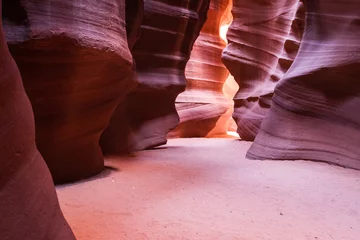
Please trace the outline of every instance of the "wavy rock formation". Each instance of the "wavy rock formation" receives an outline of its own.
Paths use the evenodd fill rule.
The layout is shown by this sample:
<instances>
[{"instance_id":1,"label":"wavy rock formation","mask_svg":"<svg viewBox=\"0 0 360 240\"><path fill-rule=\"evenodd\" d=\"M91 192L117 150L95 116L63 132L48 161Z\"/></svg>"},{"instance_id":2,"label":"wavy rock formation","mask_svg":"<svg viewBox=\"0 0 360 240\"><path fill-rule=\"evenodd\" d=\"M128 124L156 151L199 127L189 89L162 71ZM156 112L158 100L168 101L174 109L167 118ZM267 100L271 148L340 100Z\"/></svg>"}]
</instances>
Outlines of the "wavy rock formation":
<instances>
[{"instance_id":1,"label":"wavy rock formation","mask_svg":"<svg viewBox=\"0 0 360 240\"><path fill-rule=\"evenodd\" d=\"M33 107L35 115L37 145L49 168L56 183L72 181L91 176L101 171L104 165L102 153L98 143L100 135L107 126L112 113L119 102L125 97L132 85L132 57L128 48L125 25L125 0L85 0L81 1L61 0L48 0L40 1L28 0L9 2L5 27L6 35L10 50L18 65L23 78L24 85Z\"/></svg>"},{"instance_id":2,"label":"wavy rock formation","mask_svg":"<svg viewBox=\"0 0 360 240\"><path fill-rule=\"evenodd\" d=\"M234 133L236 133L237 129L237 125L235 121L232 117L232 115L234 111L234 102L233 100L235 95L238 91L239 90L239 86L232 75L229 75L224 84L223 87L222 91L225 96L228 100L230 106L226 112L220 118L216 124L215 128L207 135L207 137L211 137L224 136L224 130L227 135L229 130L230 131Z\"/></svg>"},{"instance_id":3,"label":"wavy rock formation","mask_svg":"<svg viewBox=\"0 0 360 240\"><path fill-rule=\"evenodd\" d=\"M299 0L259 1L245 1L235 0L232 12L234 19L230 27L227 35L229 43L223 53L223 61L234 77L239 84L240 88L234 99L235 104L233 117L237 123L239 136L245 140L254 140L263 119L270 107L274 88L277 82L289 68L296 55L298 49L303 27L304 8Z\"/></svg>"},{"instance_id":4,"label":"wavy rock formation","mask_svg":"<svg viewBox=\"0 0 360 240\"><path fill-rule=\"evenodd\" d=\"M186 83L184 73L186 64L189 59L191 50L201 28L206 20L206 14L209 7L209 0L196 1L182 0L171 1L149 0L144 2L144 16L141 27L141 36L135 44L132 51L136 64L138 87L128 95L125 102L119 105L111 119L110 125L103 134L101 138L101 145L104 153L109 154L139 150L165 144L167 133L179 123L179 118L175 108L175 99L180 92L184 91Z\"/></svg>"},{"instance_id":5,"label":"wavy rock formation","mask_svg":"<svg viewBox=\"0 0 360 240\"><path fill-rule=\"evenodd\" d=\"M48 168L36 148L35 141L35 129L32 109L23 87L18 69L8 50L3 31L2 23L0 20L0 217L0 239L57 240L70 240L75 238L71 230L67 224L61 212L53 183ZM0 0L0 18L2 10L2 1Z\"/></svg>"},{"instance_id":6,"label":"wavy rock formation","mask_svg":"<svg viewBox=\"0 0 360 240\"><path fill-rule=\"evenodd\" d=\"M231 12L225 10L231 10L230 0L211 0L209 10L207 15L207 19L194 45L190 59L187 65L185 74L187 81L187 86L185 92L181 93L176 100L176 107L180 117L180 125L168 136L175 137L205 137L212 131L222 134L226 134L227 128L226 121L229 119L223 119L222 124L216 125L222 115L224 115L231 106L231 101L224 96L223 91L223 85L229 74L229 72L223 64L221 60L221 54L227 43L219 36L220 28L228 18L223 18L224 13L231 15Z\"/></svg>"},{"instance_id":7,"label":"wavy rock formation","mask_svg":"<svg viewBox=\"0 0 360 240\"><path fill-rule=\"evenodd\" d=\"M299 52L291 68L275 88L275 93L270 111L262 123L261 129L247 155L249 158L262 159L282 159L286 160L301 159L326 162L356 169L360 169L360 113L359 109L360 103L360 15L360 6L359 1L309 0L305 2L307 8L306 27Z\"/></svg>"}]
</instances>

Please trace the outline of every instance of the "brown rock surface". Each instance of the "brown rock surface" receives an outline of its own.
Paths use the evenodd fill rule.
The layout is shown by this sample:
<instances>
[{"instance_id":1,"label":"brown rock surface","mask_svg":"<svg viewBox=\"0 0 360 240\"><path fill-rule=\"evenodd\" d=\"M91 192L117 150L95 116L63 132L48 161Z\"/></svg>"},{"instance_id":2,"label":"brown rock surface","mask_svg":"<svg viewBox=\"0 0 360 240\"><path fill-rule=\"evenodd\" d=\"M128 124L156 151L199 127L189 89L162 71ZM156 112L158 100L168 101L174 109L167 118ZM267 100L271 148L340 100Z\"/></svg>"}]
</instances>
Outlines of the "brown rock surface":
<instances>
[{"instance_id":1,"label":"brown rock surface","mask_svg":"<svg viewBox=\"0 0 360 240\"><path fill-rule=\"evenodd\" d=\"M132 57L128 48L125 25L125 0L95 0L74 1L68 0L46 0L42 1L24 0L15 7L8 9L7 14L12 17L5 20L5 30L10 50L13 55L22 75L25 88L33 107L35 115L37 145L51 171L55 182L59 183L76 180L94 175L103 169L103 159L101 150L98 143L100 135L108 124L111 115L118 103L127 94L132 81L131 77Z\"/></svg>"},{"instance_id":2,"label":"brown rock surface","mask_svg":"<svg viewBox=\"0 0 360 240\"><path fill-rule=\"evenodd\" d=\"M262 159L281 159L285 160L302 159L327 162L343 166L360 169L360 113L359 109L360 103L360 40L360 5L358 1L310 0L306 2L307 12L306 27L300 50L291 68L277 85L271 109L262 124L260 131L247 155L249 158Z\"/></svg>"},{"instance_id":3,"label":"brown rock surface","mask_svg":"<svg viewBox=\"0 0 360 240\"><path fill-rule=\"evenodd\" d=\"M187 65L185 74L187 82L186 90L177 97L176 102L176 107L180 117L180 125L168 136L175 137L205 137L211 132L219 134L226 134L227 128L227 122L232 115L228 113L225 119L220 119L230 108L232 103L232 99L230 100L225 97L223 91L223 85L229 74L229 72L223 64L221 60L221 54L227 43L220 37L220 28L228 22L225 21L232 20L223 15L231 15L231 1L227 0L211 0L209 10L207 15L207 19L194 45L190 59ZM222 120L220 124L216 125L220 120Z\"/></svg>"},{"instance_id":4,"label":"brown rock surface","mask_svg":"<svg viewBox=\"0 0 360 240\"><path fill-rule=\"evenodd\" d=\"M165 144L167 133L179 124L179 118L175 108L175 99L180 92L184 91L186 83L184 73L186 64L189 59L191 50L201 28L206 20L206 16L210 0L197 1L181 0L171 1L149 0L144 2L144 16L141 28L141 36L135 44L132 51L136 64L137 79L139 84L137 88L128 95L125 102L119 105L111 119L110 125L101 137L101 145L104 153L109 154L138 150Z\"/></svg>"},{"instance_id":5,"label":"brown rock surface","mask_svg":"<svg viewBox=\"0 0 360 240\"><path fill-rule=\"evenodd\" d=\"M254 140L261 123L271 104L271 99L273 95L273 90L277 82L290 67L299 47L300 40L303 27L303 15L304 11L302 4L299 0L259 1L245 1L235 0L232 12L234 19L230 27L227 35L229 43L223 53L223 61L234 77L239 84L240 88L234 99L235 107L233 116L238 126L238 132L241 138L245 140Z\"/></svg>"},{"instance_id":6,"label":"brown rock surface","mask_svg":"<svg viewBox=\"0 0 360 240\"><path fill-rule=\"evenodd\" d=\"M32 109L23 87L18 69L8 50L3 31L2 23L0 20L0 217L0 239L5 240L21 239L32 240L70 240L75 239L61 212L53 183L48 168L36 148L35 141L35 129ZM2 10L2 1L0 0L0 18Z\"/></svg>"}]
</instances>

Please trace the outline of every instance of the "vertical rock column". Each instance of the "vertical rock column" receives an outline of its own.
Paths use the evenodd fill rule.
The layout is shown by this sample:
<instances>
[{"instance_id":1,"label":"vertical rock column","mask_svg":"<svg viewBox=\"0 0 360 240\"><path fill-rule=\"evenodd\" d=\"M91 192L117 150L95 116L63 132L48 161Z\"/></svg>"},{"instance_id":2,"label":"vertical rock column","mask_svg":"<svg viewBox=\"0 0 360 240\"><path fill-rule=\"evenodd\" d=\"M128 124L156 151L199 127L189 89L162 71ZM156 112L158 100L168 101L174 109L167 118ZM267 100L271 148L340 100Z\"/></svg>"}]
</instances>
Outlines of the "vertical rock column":
<instances>
[{"instance_id":1,"label":"vertical rock column","mask_svg":"<svg viewBox=\"0 0 360 240\"><path fill-rule=\"evenodd\" d=\"M227 128L226 119L222 124L216 125L220 118L231 106L231 102L223 95L223 85L229 74L229 72L223 64L221 60L221 54L227 43L220 37L220 28L223 24L222 17L230 4L230 0L211 0L206 22L203 27L194 45L190 59L187 65L185 74L187 82L187 86L185 92L181 93L176 100L176 107L180 117L180 125L169 135L173 137L205 137L212 131L222 134L226 134Z\"/></svg>"},{"instance_id":2,"label":"vertical rock column","mask_svg":"<svg viewBox=\"0 0 360 240\"><path fill-rule=\"evenodd\" d=\"M240 86L238 93L234 96L234 112L233 116L238 126L237 131L242 139L247 140L254 140L262 121L270 106L274 88L276 83L285 71L290 67L293 55L286 52L288 47L293 48L297 40L286 40L293 37L290 34L293 22L298 6L299 0L259 1L261 0L248 1L234 0L232 13L234 18L227 35L229 43L224 51L222 58L224 63Z\"/></svg>"},{"instance_id":3,"label":"vertical rock column","mask_svg":"<svg viewBox=\"0 0 360 240\"><path fill-rule=\"evenodd\" d=\"M179 118L175 108L175 99L180 92L184 91L186 84L184 72L194 43L199 34L201 28L206 20L206 16L209 5L209 0L192 1L188 0L161 1L157 0L146 0L144 4L144 16L141 28L141 36L135 44L132 50L136 65L138 87L128 95L126 101L118 106L113 116L109 127L102 136L101 145L104 153L111 154L122 152L140 150L161 145L166 143L166 136L169 131L177 126Z\"/></svg>"},{"instance_id":4,"label":"vertical rock column","mask_svg":"<svg viewBox=\"0 0 360 240\"><path fill-rule=\"evenodd\" d=\"M72 181L91 176L101 171L104 165L102 153L98 143L100 135L106 127L115 108L128 92L132 83L132 57L128 48L125 25L125 0L85 0L81 1L63 0L46 0L40 1L24 0L15 7L10 8L5 19L5 29L10 49L19 67L27 93L34 108L36 128L36 139L38 148L50 169L56 183Z\"/></svg>"},{"instance_id":5,"label":"vertical rock column","mask_svg":"<svg viewBox=\"0 0 360 240\"><path fill-rule=\"evenodd\" d=\"M306 16L306 27L299 52L292 66L276 87L271 109L261 125L261 129L247 155L250 159L271 159L290 160L301 159L326 162L356 169L360 169L360 113L359 109L360 103L360 6L359 1L308 0L306 4L307 11Z\"/></svg>"},{"instance_id":6,"label":"vertical rock column","mask_svg":"<svg viewBox=\"0 0 360 240\"><path fill-rule=\"evenodd\" d=\"M3 31L2 22L0 20L0 217L0 239L55 240L71 240L76 239L65 220L60 209L54 186L48 168L36 148L35 141L35 130L33 114L30 103L25 92L18 69L8 50ZM4 3L0 0L0 18L2 10L1 7Z\"/></svg>"}]
</instances>

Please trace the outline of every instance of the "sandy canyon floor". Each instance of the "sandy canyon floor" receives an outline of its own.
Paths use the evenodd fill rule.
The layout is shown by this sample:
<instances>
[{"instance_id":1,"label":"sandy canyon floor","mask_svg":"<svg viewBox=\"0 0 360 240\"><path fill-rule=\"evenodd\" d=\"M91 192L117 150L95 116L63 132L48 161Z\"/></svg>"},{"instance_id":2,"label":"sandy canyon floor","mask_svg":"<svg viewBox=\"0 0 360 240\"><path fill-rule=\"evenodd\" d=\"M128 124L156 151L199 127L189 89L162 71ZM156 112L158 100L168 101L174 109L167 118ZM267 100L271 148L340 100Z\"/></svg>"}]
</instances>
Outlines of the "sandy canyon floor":
<instances>
[{"instance_id":1,"label":"sandy canyon floor","mask_svg":"<svg viewBox=\"0 0 360 240\"><path fill-rule=\"evenodd\" d=\"M106 159L106 170L94 178L74 184L58 186L57 190L62 208L66 217L79 240L178 240L182 239L195 240L306 240L310 239L325 240L360 240L360 171L351 170L322 163L299 161L253 161L245 159L245 154L251 143L230 139L176 139L169 141L168 145L152 150L143 151L127 157L115 157Z\"/></svg>"}]
</instances>

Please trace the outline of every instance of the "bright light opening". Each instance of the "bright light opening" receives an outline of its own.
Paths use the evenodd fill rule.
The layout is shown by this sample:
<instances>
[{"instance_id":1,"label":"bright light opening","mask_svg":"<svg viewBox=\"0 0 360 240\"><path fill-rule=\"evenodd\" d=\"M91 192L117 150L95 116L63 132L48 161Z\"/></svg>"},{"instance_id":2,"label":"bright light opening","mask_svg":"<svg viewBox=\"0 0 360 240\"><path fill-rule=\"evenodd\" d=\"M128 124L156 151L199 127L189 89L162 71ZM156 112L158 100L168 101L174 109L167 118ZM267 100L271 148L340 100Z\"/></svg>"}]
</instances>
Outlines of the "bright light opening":
<instances>
[{"instance_id":1,"label":"bright light opening","mask_svg":"<svg viewBox=\"0 0 360 240\"><path fill-rule=\"evenodd\" d=\"M230 25L231 24L227 24L220 27L220 32L219 34L222 39L227 43L228 42L227 40L227 36L226 38L228 30L228 29Z\"/></svg>"},{"instance_id":2,"label":"bright light opening","mask_svg":"<svg viewBox=\"0 0 360 240\"><path fill-rule=\"evenodd\" d=\"M234 136L232 137L240 138L239 134L237 132L231 131L227 131L227 135Z\"/></svg>"}]
</instances>

